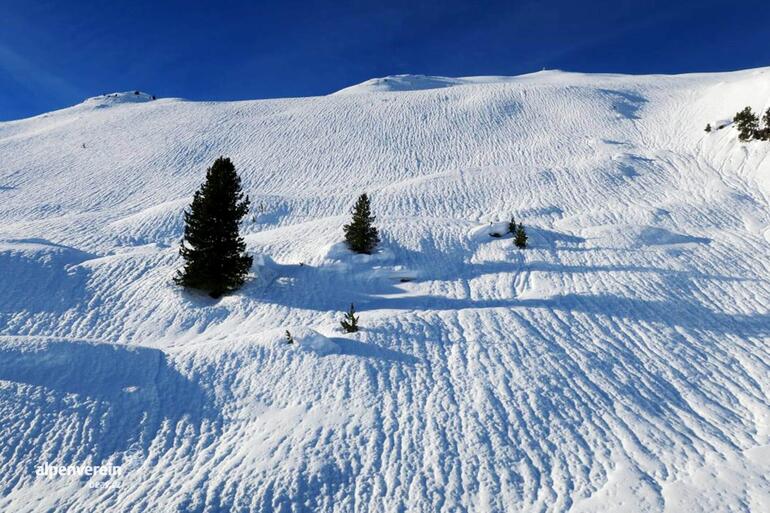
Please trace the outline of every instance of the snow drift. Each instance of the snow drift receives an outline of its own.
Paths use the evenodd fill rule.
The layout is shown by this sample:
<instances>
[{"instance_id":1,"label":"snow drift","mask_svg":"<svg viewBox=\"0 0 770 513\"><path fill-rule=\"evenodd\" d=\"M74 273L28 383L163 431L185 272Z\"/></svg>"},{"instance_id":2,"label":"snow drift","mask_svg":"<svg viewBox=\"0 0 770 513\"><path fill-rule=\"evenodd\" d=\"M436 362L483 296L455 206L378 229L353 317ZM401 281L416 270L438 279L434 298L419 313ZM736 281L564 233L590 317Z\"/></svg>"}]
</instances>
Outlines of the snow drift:
<instances>
[{"instance_id":1,"label":"snow drift","mask_svg":"<svg viewBox=\"0 0 770 513\"><path fill-rule=\"evenodd\" d=\"M770 404L770 270L768 263L770 144L739 142L732 126L706 134L702 129L750 104L758 112L770 107L770 68L729 73L670 76L591 75L550 71L518 77L451 78L407 76L373 80L326 97L220 103L162 99L132 92L104 96L58 111L0 126L0 510L17 512L256 511L744 511L770 511ZM171 283L183 226L181 214L215 157L232 157L254 206L242 228L251 253L260 256L244 289L219 301L180 290ZM351 203L363 191L369 192L383 241L376 255L357 258L339 244ZM39 465L121 465L121 480L37 476L34 468ZM520 252L502 230L512 214L527 226L532 247ZM360 315L361 333L342 334L337 322L352 301ZM285 329L292 331L297 343L285 344Z\"/></svg>"}]
</instances>

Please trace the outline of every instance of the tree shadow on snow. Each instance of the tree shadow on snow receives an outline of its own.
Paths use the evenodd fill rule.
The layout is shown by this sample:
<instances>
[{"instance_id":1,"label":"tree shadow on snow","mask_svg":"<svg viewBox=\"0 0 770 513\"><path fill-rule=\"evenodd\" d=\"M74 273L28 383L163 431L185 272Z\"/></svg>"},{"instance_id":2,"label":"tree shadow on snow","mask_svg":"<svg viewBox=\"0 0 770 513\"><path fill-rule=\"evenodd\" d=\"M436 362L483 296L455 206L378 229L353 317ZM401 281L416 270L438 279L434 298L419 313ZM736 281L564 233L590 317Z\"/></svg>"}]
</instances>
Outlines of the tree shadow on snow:
<instances>
[{"instance_id":1,"label":"tree shadow on snow","mask_svg":"<svg viewBox=\"0 0 770 513\"><path fill-rule=\"evenodd\" d=\"M696 271L683 271L664 268L617 264L605 265L572 265L539 261L527 262L525 268L521 263L507 262L486 262L478 264L468 264L465 268L465 276L470 279L479 277L488 274L503 273L508 272L512 273L521 271L536 272L580 274L621 272L632 273L657 274L663 277L681 280L697 279L724 282L745 282L758 281L757 279L731 276L709 274Z\"/></svg>"},{"instance_id":2,"label":"tree shadow on snow","mask_svg":"<svg viewBox=\"0 0 770 513\"><path fill-rule=\"evenodd\" d=\"M702 330L720 334L734 334L740 336L770 336L770 314L729 314L713 311L699 304L680 299L660 300L644 300L611 295L590 295L568 294L543 299L461 299L424 295L374 299L368 303L361 303L359 311L379 309L410 310L449 310L503 308L518 309L525 308L542 309L584 314L680 327L695 330Z\"/></svg>"},{"instance_id":3,"label":"tree shadow on snow","mask_svg":"<svg viewBox=\"0 0 770 513\"><path fill-rule=\"evenodd\" d=\"M419 361L416 357L402 352L389 349L374 344L364 343L351 339L339 337L334 337L330 339L340 347L340 354L350 355L397 363L414 364Z\"/></svg>"},{"instance_id":4,"label":"tree shadow on snow","mask_svg":"<svg viewBox=\"0 0 770 513\"><path fill-rule=\"evenodd\" d=\"M501 308L535 308L620 318L725 334L731 333L742 336L759 336L770 335L770 314L734 314L717 312L684 297L675 297L656 300L645 300L612 295L589 295L569 294L540 299L471 299L419 294L409 295L395 283L385 283L369 290L356 283L336 283L332 280L320 286L317 294L306 294L295 289L302 284L285 285L286 291L266 295L265 301L291 307L324 311L337 309L343 311L352 301L359 312L378 310L399 310L414 311ZM613 272L656 273L675 280L704 279L722 281L745 281L745 278L705 274L703 273L628 266L567 266L535 262L527 265L527 271L594 273L592 272ZM471 279L485 274L507 272L515 273L522 270L520 264L495 262L495 263L467 265L465 279Z\"/></svg>"}]
</instances>

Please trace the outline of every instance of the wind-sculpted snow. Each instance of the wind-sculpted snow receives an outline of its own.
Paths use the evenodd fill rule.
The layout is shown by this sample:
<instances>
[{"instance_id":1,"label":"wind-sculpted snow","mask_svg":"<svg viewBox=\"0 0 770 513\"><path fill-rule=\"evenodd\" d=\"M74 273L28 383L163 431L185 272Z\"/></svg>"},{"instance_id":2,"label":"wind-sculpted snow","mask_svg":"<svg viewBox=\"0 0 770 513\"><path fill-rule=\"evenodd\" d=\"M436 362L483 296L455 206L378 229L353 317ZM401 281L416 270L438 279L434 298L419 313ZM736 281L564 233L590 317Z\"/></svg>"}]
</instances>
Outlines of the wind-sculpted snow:
<instances>
[{"instance_id":1,"label":"wind-sculpted snow","mask_svg":"<svg viewBox=\"0 0 770 513\"><path fill-rule=\"evenodd\" d=\"M721 126L748 103L758 112L770 107L770 68L723 74L637 77L544 72L518 77L387 77L319 98L219 103L161 99L130 93L97 97L68 109L0 126L0 510L19 512L493 511L550 512L761 512L770 510L770 265L770 148L765 142L740 143L732 126L704 134L705 123ZM253 204L242 230L256 262L245 288L218 301L180 290L172 283L183 226L182 213L214 158L231 156ZM351 255L340 242L353 200L364 190L371 196L383 244L372 256ZM120 478L35 475L44 465L120 465ZM512 214L527 227L531 247L519 251L505 230ZM363 331L345 335L337 322L353 301Z\"/></svg>"}]
</instances>

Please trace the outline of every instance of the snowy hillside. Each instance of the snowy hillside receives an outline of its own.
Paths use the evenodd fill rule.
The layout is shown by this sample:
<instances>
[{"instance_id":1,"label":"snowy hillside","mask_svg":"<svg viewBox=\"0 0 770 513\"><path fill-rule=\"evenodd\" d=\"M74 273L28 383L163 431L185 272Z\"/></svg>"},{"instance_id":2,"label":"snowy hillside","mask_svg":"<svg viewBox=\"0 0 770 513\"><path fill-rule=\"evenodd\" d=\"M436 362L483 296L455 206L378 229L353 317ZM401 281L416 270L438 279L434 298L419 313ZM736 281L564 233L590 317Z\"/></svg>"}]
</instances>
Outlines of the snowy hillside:
<instances>
[{"instance_id":1,"label":"snowy hillside","mask_svg":"<svg viewBox=\"0 0 770 513\"><path fill-rule=\"evenodd\" d=\"M244 512L269 511L770 512L770 142L740 143L732 126L704 134L705 125L721 126L746 104L761 112L770 107L770 68L729 73L670 76L591 75L546 71L519 77L450 78L409 76L376 79L325 97L220 103L161 99L131 92L93 98L76 106L29 119L0 123L0 512ZM253 276L242 290L219 301L183 292L172 283L183 225L182 213L211 163L222 154L234 160L253 208L242 229L255 260ZM365 190L371 197L384 244L372 258L353 257L340 243L351 204ZM119 465L121 478L35 475L40 465ZM527 225L532 245L524 251L488 234L513 214ZM338 332L338 320L352 301L361 313L362 332L350 335ZM285 345L284 330L291 330L299 344Z\"/></svg>"}]
</instances>

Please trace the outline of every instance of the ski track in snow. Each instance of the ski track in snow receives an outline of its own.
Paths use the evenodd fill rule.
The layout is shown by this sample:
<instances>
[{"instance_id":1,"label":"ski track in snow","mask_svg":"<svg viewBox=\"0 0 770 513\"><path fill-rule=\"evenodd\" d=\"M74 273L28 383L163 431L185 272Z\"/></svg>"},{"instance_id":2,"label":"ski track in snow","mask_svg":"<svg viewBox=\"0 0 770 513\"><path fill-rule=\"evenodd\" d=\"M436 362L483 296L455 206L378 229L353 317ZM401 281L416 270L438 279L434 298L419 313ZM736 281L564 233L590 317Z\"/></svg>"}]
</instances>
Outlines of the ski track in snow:
<instances>
[{"instance_id":1,"label":"ski track in snow","mask_svg":"<svg viewBox=\"0 0 770 513\"><path fill-rule=\"evenodd\" d=\"M373 80L328 97L220 103L126 96L98 97L67 109L0 126L0 510L17 512L490 511L542 512L657 511L770 511L770 387L769 144L739 143L732 127L705 136L701 127L727 118L747 104L760 111L770 107L770 68L731 73L641 77L545 72L510 78L395 77ZM173 287L183 210L215 157L231 156L252 199L252 212L242 226L251 253L259 255L252 280L240 291L217 302ZM350 204L363 191L369 192L383 237L380 253L367 258L351 257L339 244ZM90 489L87 478L34 476L39 464L121 464L121 487ZM490 238L513 213L529 230L531 249L518 251L509 237ZM363 332L339 333L336 322L352 300L360 312ZM287 328L299 337L294 347L282 340Z\"/></svg>"}]
</instances>

